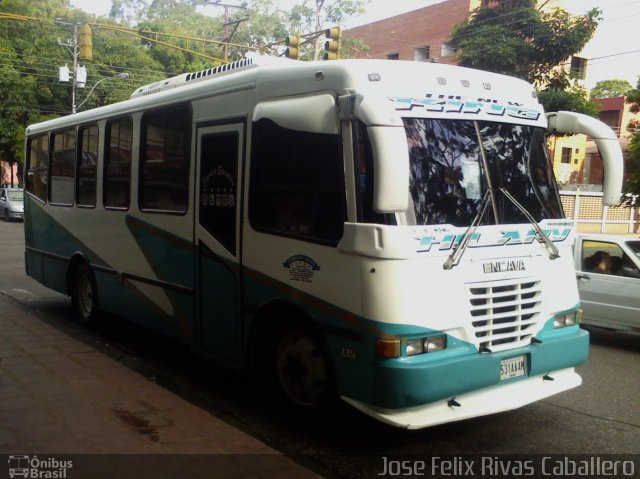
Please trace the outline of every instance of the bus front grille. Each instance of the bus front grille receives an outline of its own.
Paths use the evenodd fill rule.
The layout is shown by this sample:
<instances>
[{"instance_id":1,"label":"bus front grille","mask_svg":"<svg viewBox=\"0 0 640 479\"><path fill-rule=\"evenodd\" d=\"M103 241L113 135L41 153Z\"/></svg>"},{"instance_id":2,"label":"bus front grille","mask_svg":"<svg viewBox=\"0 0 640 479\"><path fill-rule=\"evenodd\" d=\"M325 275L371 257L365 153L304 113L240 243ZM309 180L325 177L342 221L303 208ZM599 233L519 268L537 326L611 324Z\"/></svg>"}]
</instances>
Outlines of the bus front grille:
<instances>
[{"instance_id":1,"label":"bus front grille","mask_svg":"<svg viewBox=\"0 0 640 479\"><path fill-rule=\"evenodd\" d=\"M467 284L467 288L470 295L470 311L472 324L477 346L482 349L497 351L513 348L529 344L535 331L541 310L541 285L539 280L522 279L482 283Z\"/></svg>"}]
</instances>

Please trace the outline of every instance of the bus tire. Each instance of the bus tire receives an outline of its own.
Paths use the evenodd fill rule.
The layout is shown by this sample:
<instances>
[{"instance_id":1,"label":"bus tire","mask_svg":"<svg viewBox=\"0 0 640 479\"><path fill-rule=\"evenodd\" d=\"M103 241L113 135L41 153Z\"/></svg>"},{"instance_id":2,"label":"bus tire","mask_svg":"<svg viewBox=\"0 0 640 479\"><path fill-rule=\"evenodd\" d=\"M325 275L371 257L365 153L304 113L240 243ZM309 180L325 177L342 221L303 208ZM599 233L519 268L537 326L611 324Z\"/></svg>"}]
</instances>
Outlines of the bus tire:
<instances>
[{"instance_id":1,"label":"bus tire","mask_svg":"<svg viewBox=\"0 0 640 479\"><path fill-rule=\"evenodd\" d=\"M332 375L329 363L321 343L313 333L307 329L294 324L280 332L274 345L273 358L274 377L278 390L282 396L294 405L302 409L317 409L327 404L332 397Z\"/></svg>"},{"instance_id":2,"label":"bus tire","mask_svg":"<svg viewBox=\"0 0 640 479\"><path fill-rule=\"evenodd\" d=\"M71 290L72 304L76 315L81 323L86 326L94 326L98 321L98 297L96 284L94 276L89 266L85 263L81 263L76 268L72 276L72 286Z\"/></svg>"}]
</instances>

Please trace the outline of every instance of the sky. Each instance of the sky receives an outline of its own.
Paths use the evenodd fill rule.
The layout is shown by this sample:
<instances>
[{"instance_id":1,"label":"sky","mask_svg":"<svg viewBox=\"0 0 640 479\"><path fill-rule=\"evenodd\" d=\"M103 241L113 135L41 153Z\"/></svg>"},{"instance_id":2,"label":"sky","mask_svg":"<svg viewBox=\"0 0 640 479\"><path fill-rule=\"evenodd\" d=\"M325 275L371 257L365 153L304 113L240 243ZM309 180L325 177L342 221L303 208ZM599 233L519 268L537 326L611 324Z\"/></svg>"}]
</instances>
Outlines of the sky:
<instances>
[{"instance_id":1,"label":"sky","mask_svg":"<svg viewBox=\"0 0 640 479\"><path fill-rule=\"evenodd\" d=\"M640 0L561 0L563 8L574 14L582 14L595 7L602 9L602 20L594 37L580 55L589 60L586 83L588 88L592 88L598 81L610 79L625 79L635 87L640 73L640 44L637 40L637 31L640 24ZM348 21L346 27L352 27L396 15L444 1L442 0L372 0L366 14ZM99 15L108 15L112 0L70 0L71 4L88 12ZM301 0L276 0L284 10Z\"/></svg>"}]
</instances>

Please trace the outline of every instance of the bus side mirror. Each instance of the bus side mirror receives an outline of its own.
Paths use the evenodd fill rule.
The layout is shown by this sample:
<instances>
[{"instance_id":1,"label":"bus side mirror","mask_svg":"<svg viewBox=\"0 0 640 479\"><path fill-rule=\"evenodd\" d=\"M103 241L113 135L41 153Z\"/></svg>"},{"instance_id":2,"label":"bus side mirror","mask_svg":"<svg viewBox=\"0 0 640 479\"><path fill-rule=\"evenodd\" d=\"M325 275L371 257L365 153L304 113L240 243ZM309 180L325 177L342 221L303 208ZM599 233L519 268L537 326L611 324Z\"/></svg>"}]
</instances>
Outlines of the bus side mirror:
<instances>
[{"instance_id":1,"label":"bus side mirror","mask_svg":"<svg viewBox=\"0 0 640 479\"><path fill-rule=\"evenodd\" d=\"M409 162L408 145L404 128L389 126L368 126L368 132L374 158L374 188L373 209L379 213L392 213L406 211L408 207L409 187Z\"/></svg>"},{"instance_id":2,"label":"bus side mirror","mask_svg":"<svg viewBox=\"0 0 640 479\"><path fill-rule=\"evenodd\" d=\"M612 129L602 122L592 117L574 112L560 111L546 114L550 133L582 133L593 138L597 146L603 161L604 168L603 195L603 203L608 206L614 206L620 203L622 191L624 164L622 152L617 136Z\"/></svg>"}]
</instances>

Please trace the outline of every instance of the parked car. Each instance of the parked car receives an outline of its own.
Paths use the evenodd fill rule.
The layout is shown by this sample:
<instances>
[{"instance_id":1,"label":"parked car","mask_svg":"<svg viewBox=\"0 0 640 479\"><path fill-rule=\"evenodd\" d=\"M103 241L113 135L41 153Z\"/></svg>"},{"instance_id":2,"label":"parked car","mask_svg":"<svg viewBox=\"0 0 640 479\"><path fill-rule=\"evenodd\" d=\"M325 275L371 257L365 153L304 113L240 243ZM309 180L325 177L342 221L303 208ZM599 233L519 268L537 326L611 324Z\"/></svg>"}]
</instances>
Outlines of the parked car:
<instances>
[{"instance_id":1,"label":"parked car","mask_svg":"<svg viewBox=\"0 0 640 479\"><path fill-rule=\"evenodd\" d=\"M640 331L640 237L636 236L593 234L578 234L574 248L574 258L581 304L584 314L583 324L619 330Z\"/></svg>"},{"instance_id":2,"label":"parked car","mask_svg":"<svg viewBox=\"0 0 640 479\"><path fill-rule=\"evenodd\" d=\"M5 221L10 221L14 219L22 220L24 216L24 199L23 197L24 193L22 188L2 187L0 190L0 214L2 214Z\"/></svg>"}]
</instances>

